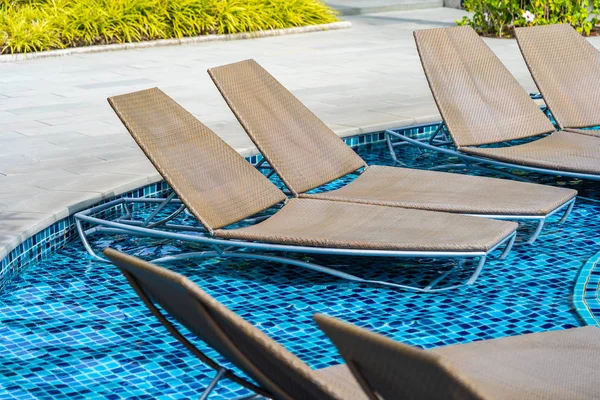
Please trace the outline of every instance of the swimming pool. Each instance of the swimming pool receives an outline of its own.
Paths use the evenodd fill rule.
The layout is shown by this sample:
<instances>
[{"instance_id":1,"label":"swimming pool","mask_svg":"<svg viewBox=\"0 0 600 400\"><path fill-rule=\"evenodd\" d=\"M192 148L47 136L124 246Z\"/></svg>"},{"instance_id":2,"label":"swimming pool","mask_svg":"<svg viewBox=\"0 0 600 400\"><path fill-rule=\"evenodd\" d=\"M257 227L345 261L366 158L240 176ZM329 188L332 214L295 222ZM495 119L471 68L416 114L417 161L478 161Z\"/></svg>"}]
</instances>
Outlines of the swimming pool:
<instances>
[{"instance_id":1,"label":"swimming pool","mask_svg":"<svg viewBox=\"0 0 600 400\"><path fill-rule=\"evenodd\" d=\"M509 335L579 326L584 324L573 308L573 290L580 269L600 248L600 202L579 200L565 225L556 224L560 216L553 217L534 246L517 246L505 261L490 259L475 286L440 293L420 294L375 286L357 285L305 270L273 263L215 259L168 264L169 268L184 274L217 299L275 339L315 369L340 362L334 348L311 320L313 312L321 312L369 328L403 342L425 348ZM149 313L113 266L91 260L79 242L75 241L46 260L30 267L0 292L0 398L186 398L198 396L215 373L191 356ZM368 258L326 257L326 262L348 272L400 282L431 278L453 265L452 261L372 259ZM96 239L95 246L102 247L109 245L146 258L181 252L179 244L139 238L105 237ZM600 201L600 188L597 183L535 175L535 180L577 188L584 197ZM449 161L441 156L406 147L400 156L411 165L424 168ZM370 164L391 165L391 158L382 143L359 147L358 152ZM231 382L222 382L211 398L228 398L246 393ZM335 182L327 186L328 191L344 182ZM460 269L452 279L462 278Z\"/></svg>"}]
</instances>

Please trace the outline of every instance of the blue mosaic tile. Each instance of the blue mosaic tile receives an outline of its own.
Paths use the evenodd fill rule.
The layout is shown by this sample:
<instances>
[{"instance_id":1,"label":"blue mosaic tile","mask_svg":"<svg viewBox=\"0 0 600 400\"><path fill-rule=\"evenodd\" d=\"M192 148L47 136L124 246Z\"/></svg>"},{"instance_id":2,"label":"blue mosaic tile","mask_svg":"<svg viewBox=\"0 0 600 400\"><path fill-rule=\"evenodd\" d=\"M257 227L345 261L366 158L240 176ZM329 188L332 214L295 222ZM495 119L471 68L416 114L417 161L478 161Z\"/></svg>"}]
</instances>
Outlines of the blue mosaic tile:
<instances>
[{"instance_id":1,"label":"blue mosaic tile","mask_svg":"<svg viewBox=\"0 0 600 400\"><path fill-rule=\"evenodd\" d=\"M574 327L591 322L576 313L573 307L573 291L583 265L600 249L600 191L595 183L576 180L532 175L535 179L551 184L575 188L591 200L579 200L568 223L557 225L558 216L553 217L534 246L517 246L506 260L490 260L475 286L436 294L420 294L375 286L353 284L313 272L272 263L214 259L173 263L164 266L187 276L228 307L275 339L315 369L341 362L335 349L312 321L312 313L319 312L334 316L381 333L400 341L425 348L525 333ZM0 398L139 398L193 398L199 395L215 373L195 359L151 316L114 267L93 261L77 240L17 275L0 294ZM455 262L446 260L405 260L320 256L315 260L358 275L404 283L426 281L453 266ZM179 242L169 243L146 239L112 236L95 238L94 245L100 248L109 245L145 258L154 258L191 248ZM424 168L453 160L411 148L404 148L399 155L412 165ZM363 145L357 152L371 164L391 165L391 158L381 143ZM230 382L222 382L212 398L226 399L245 394L244 390ZM471 271L464 267L449 277L448 285L465 277ZM192 340L203 350L220 361L219 356L202 344ZM338 187L350 178L328 184L327 190ZM157 191L143 189L133 195L151 195ZM600 276L591 266L588 274L590 280ZM590 304L590 312L600 312L600 303ZM576 288L583 294L594 288Z\"/></svg>"}]
</instances>

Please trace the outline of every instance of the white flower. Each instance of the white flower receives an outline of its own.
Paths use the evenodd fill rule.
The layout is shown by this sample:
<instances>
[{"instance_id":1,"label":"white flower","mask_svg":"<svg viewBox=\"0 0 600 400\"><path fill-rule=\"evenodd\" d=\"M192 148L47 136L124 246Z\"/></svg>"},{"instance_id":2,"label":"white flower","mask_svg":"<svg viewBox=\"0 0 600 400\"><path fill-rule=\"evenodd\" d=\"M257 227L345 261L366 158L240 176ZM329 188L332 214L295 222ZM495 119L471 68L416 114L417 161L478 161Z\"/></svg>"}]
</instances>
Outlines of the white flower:
<instances>
[{"instance_id":1,"label":"white flower","mask_svg":"<svg viewBox=\"0 0 600 400\"><path fill-rule=\"evenodd\" d=\"M529 11L527 11L522 15L524 19L525 17L526 22L529 23L533 22L535 18L535 15Z\"/></svg>"},{"instance_id":2,"label":"white flower","mask_svg":"<svg viewBox=\"0 0 600 400\"><path fill-rule=\"evenodd\" d=\"M486 22L489 22L489 15L487 12L483 14L484 18Z\"/></svg>"}]
</instances>

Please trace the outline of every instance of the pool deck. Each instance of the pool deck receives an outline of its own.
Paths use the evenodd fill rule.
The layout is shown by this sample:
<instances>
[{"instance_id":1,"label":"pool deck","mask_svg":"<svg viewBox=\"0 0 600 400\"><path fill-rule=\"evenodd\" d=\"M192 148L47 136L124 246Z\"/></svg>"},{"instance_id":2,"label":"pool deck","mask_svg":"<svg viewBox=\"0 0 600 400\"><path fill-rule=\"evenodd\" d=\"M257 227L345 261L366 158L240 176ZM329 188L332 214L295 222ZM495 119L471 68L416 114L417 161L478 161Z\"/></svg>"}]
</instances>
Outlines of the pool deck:
<instances>
[{"instance_id":1,"label":"pool deck","mask_svg":"<svg viewBox=\"0 0 600 400\"><path fill-rule=\"evenodd\" d=\"M0 260L21 242L56 221L102 200L159 180L158 174L136 146L106 102L108 96L158 86L183 105L245 156L257 153L206 74L207 68L254 57L331 127L338 134L343 137L440 119L420 66L412 37L413 30L449 26L463 15L462 11L444 8L426 10L385 13L348 17L354 26L350 29L248 40L153 48L22 61L0 64ZM536 91L514 40L486 40L527 90ZM600 47L600 38L594 38L593 43Z\"/></svg>"}]
</instances>

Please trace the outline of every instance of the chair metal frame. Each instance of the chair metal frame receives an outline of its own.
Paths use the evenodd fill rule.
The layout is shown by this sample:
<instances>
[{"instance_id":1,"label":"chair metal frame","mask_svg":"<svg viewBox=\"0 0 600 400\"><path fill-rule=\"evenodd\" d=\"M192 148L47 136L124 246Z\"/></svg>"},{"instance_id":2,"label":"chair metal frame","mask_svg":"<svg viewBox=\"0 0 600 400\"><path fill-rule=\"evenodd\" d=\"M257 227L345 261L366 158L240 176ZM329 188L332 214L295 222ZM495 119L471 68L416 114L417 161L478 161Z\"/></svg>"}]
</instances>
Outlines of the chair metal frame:
<instances>
[{"instance_id":1,"label":"chair metal frame","mask_svg":"<svg viewBox=\"0 0 600 400\"><path fill-rule=\"evenodd\" d=\"M442 251L396 251L317 247L290 245L216 238L204 228L171 223L174 218L185 210L185 205L172 193L164 198L120 198L74 214L76 227L85 249L96 260L107 261L93 250L87 237L96 233L115 234L126 234L154 238L176 240L210 246L212 250L197 252L188 252L156 259L150 262L161 263L186 259L197 259L214 257L251 259L276 262L304 268L356 283L380 285L400 289L405 289L420 292L434 292L454 289L466 285L472 285L478 278L489 255L504 245L504 249L498 258L505 259L515 243L516 231L509 235L487 251L464 251L460 252ZM398 284L391 282L362 278L330 267L286 257L286 253L295 253L323 255L418 258L479 259L470 278L463 283L441 288L433 288L464 263L459 263L431 281L426 287L420 287ZM157 207L144 221L133 219L132 206L137 204ZM112 209L118 209L120 206L124 211L122 216L114 220L103 219L93 215ZM157 221L153 221L161 210L168 205L174 205L178 207L176 211ZM245 219L244 222L260 222L269 216ZM91 227L84 229L83 223L91 224ZM284 253L276 256L272 253Z\"/></svg>"},{"instance_id":2,"label":"chair metal frame","mask_svg":"<svg viewBox=\"0 0 600 400\"><path fill-rule=\"evenodd\" d=\"M420 149L431 150L447 155L459 158L463 163L444 164L429 169L432 170L444 170L460 168L470 169L474 168L505 176L522 181L532 182L524 178L492 167L488 167L480 164L488 164L501 167L526 170L531 172L550 173L555 175L576 177L586 179L586 174L562 173L561 171L547 172L552 171L533 167L524 167L519 165L501 162L465 154L451 148L445 148L441 146L455 146L448 133L444 123L440 122L436 130L426 139L417 139L409 137L403 133L407 128L394 130L388 129L385 133L385 138L388 149L394 162L402 166L405 166L398 158L395 151L396 148L407 145L412 145ZM538 238L545 224L550 217L564 210L564 214L559 221L560 225L566 221L573 210L577 196L559 206L544 216L520 215L495 215L465 214L469 215L508 220L533 221L537 223L537 227L533 233L524 243L531 244ZM417 125L409 128L412 129L431 126L432 124ZM600 180L600 176L587 175L593 176L595 180ZM392 140L399 139L399 141Z\"/></svg>"},{"instance_id":3,"label":"chair metal frame","mask_svg":"<svg viewBox=\"0 0 600 400\"><path fill-rule=\"evenodd\" d=\"M394 149L397 147L408 144L413 145L421 149L432 150L448 155L460 158L464 162L463 166L487 170L514 178L518 178L513 174L503 171L498 170L493 167L501 167L557 176L560 176L600 181L600 175L573 172L529 166L494 160L494 159L465 154L455 147L454 143L448 136L445 124L441 122L435 132L427 140L419 140L409 137L401 132L405 130L404 128L394 130L390 129L385 130L387 143L395 162L401 163L397 158ZM460 164L439 166L439 170L446 167L457 167L462 165ZM442 132L448 140L441 140L436 138ZM490 164L493 168L485 167L480 164ZM392 142L392 138L400 139L400 142ZM452 146L452 148L444 148L439 146ZM429 126L432 124L427 124L419 126ZM528 181L527 180L520 178L524 181Z\"/></svg>"}]
</instances>

